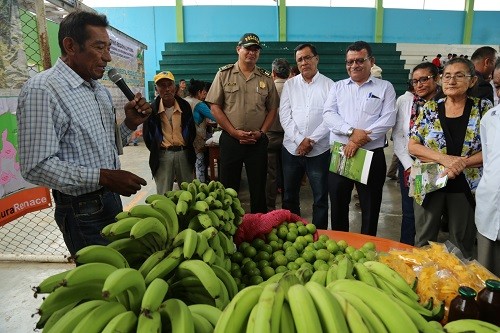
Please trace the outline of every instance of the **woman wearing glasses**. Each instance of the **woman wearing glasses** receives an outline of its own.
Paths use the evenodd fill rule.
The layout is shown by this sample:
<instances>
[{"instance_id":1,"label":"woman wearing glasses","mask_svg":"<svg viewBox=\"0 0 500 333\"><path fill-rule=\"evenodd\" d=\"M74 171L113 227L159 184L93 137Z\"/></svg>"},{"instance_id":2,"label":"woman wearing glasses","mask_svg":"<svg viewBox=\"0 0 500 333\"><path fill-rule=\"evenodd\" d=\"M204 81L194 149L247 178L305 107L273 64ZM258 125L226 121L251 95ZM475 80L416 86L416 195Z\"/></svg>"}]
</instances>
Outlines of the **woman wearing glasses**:
<instances>
[{"instance_id":1,"label":"woman wearing glasses","mask_svg":"<svg viewBox=\"0 0 500 333\"><path fill-rule=\"evenodd\" d=\"M431 100L424 105L410 130L410 139L408 145L409 153L422 162L434 162L444 166L443 176L447 174L448 180L446 186L425 196L422 206L415 202L414 207L416 232L415 245L420 246L426 245L430 241L437 241L441 218L444 212L448 211L450 241L461 250L465 257L469 258L473 256L473 249L476 233L476 229L474 221L474 212L475 202L474 193L481 176L482 157L479 130L481 116L493 106L489 100L470 97L469 95L477 80L472 62L462 58L456 58L449 61L444 67L442 77L442 88L444 97L438 100Z\"/></svg>"},{"instance_id":2,"label":"woman wearing glasses","mask_svg":"<svg viewBox=\"0 0 500 333\"><path fill-rule=\"evenodd\" d=\"M409 132L411 127L420 111L425 103L440 94L441 90L438 84L439 76L439 69L432 62L423 62L415 67L412 72L412 78L409 82L408 89L406 93L398 98L396 102L397 115L396 119L396 123L393 128L392 135L394 143L394 152L399 160L399 182L402 198L402 218L400 242L413 245L415 240L415 222L413 204L413 198L408 196L409 190L408 179L413 161L413 157L408 153Z\"/></svg>"}]
</instances>

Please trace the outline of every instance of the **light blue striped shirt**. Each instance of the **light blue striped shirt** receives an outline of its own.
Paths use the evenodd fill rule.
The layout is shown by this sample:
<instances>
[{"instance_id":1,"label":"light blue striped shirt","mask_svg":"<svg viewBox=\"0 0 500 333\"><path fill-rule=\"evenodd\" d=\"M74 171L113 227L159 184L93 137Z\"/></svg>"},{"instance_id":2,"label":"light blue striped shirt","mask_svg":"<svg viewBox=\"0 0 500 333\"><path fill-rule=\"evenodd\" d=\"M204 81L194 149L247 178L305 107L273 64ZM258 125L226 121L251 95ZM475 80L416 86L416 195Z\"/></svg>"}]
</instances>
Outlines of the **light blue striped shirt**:
<instances>
[{"instance_id":1,"label":"light blue striped shirt","mask_svg":"<svg viewBox=\"0 0 500 333\"><path fill-rule=\"evenodd\" d=\"M373 131L368 136L373 140L361 147L369 150L384 147L386 133L392 128L395 123L396 117L395 101L396 97L395 91L391 83L385 80L378 79L371 76L368 80L361 85L357 84L350 78L335 82L329 93L328 99L326 100L323 113L324 121L330 130L330 144L334 141L343 143L347 143L349 139L346 132L352 127L354 128Z\"/></svg>"},{"instance_id":2,"label":"light blue striped shirt","mask_svg":"<svg viewBox=\"0 0 500 333\"><path fill-rule=\"evenodd\" d=\"M112 100L108 90L97 81L88 82L84 80L59 58L54 67L39 74L29 80L23 87L19 96L17 112L18 134L18 153L20 157L21 171L24 178L29 182L57 190L70 195L80 195L100 189L99 180L100 169L120 169L120 164L115 139L115 116ZM123 124L120 126L122 142L125 142L132 131Z\"/></svg>"}]
</instances>

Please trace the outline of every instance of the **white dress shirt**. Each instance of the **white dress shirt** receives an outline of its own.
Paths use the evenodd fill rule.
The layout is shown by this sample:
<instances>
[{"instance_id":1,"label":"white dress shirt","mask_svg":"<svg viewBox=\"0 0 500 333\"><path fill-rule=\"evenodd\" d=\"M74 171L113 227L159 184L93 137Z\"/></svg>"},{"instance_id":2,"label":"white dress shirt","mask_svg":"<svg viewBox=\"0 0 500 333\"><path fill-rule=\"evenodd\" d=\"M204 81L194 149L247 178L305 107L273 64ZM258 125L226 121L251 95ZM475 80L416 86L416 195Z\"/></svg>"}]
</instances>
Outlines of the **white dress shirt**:
<instances>
[{"instance_id":1,"label":"white dress shirt","mask_svg":"<svg viewBox=\"0 0 500 333\"><path fill-rule=\"evenodd\" d=\"M394 152L405 169L406 170L412 166L413 160L408 151L409 133L409 125L414 97L413 93L407 91L396 100L396 109L397 113L396 118L396 122L392 131L392 136L394 144Z\"/></svg>"},{"instance_id":2,"label":"white dress shirt","mask_svg":"<svg viewBox=\"0 0 500 333\"><path fill-rule=\"evenodd\" d=\"M396 97L395 91L391 83L385 80L378 79L371 76L368 80L360 86L350 78L335 82L324 105L323 118L327 126L330 130L330 143L337 141L345 144L349 140L347 133L351 127L371 131L369 135L371 141L362 147L365 149L371 150L385 146L385 133L394 126L396 117L395 101Z\"/></svg>"},{"instance_id":3,"label":"white dress shirt","mask_svg":"<svg viewBox=\"0 0 500 333\"><path fill-rule=\"evenodd\" d=\"M475 221L478 232L485 237L493 241L500 240L500 204L500 178L498 175L500 168L500 134L500 105L490 110L481 118L480 128L483 162L483 174L476 191L476 198Z\"/></svg>"},{"instance_id":4,"label":"white dress shirt","mask_svg":"<svg viewBox=\"0 0 500 333\"><path fill-rule=\"evenodd\" d=\"M284 146L290 154L297 155L296 150L305 137L309 138L315 142L311 151L307 156L311 157L319 155L323 153L329 149L329 130L325 125L323 121L323 106L329 91L333 85L334 81L317 72L309 84L303 79L302 75L298 75L286 81L284 85L280 100L279 117L285 133L283 143Z\"/></svg>"}]
</instances>

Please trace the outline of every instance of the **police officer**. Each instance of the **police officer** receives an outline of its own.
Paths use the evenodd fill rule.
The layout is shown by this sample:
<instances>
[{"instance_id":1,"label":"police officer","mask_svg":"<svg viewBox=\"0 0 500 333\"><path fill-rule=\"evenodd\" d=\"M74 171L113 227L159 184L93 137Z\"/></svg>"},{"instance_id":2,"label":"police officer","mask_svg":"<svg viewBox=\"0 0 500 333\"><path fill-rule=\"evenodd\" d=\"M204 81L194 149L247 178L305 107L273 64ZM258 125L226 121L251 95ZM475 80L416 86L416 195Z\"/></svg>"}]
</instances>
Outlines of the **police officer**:
<instances>
[{"instance_id":1,"label":"police officer","mask_svg":"<svg viewBox=\"0 0 500 333\"><path fill-rule=\"evenodd\" d=\"M265 189L267 168L267 151L268 139L266 133L275 118L279 104L279 97L270 72L256 66L260 54L261 48L259 37L253 33L246 33L241 38L236 48L238 62L221 67L216 75L206 98L207 102L211 103L211 111L223 131L219 140L220 154L219 168L220 180L224 186L233 188L239 192L242 166L244 162L248 180L252 213L267 213Z\"/></svg>"}]
</instances>

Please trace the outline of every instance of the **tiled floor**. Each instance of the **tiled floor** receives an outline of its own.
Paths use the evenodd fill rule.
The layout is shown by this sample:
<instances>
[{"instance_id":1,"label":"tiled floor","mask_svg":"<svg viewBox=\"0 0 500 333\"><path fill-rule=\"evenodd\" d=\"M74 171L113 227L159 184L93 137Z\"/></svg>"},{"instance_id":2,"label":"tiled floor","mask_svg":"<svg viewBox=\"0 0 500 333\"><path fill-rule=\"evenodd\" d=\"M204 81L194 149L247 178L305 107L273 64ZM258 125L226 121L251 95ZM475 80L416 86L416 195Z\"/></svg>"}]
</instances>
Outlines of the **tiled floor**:
<instances>
[{"instance_id":1,"label":"tiled floor","mask_svg":"<svg viewBox=\"0 0 500 333\"><path fill-rule=\"evenodd\" d=\"M72 268L71 264L57 263L50 263L14 262L0 261L0 296L0 333L25 333L32 332L38 318L32 316L41 302L41 298L35 299L30 288L37 285L43 278L63 270ZM378 236L399 241L401 216L399 185L396 181L387 179L384 189L378 232ZM155 186L148 165L148 152L141 141L138 146L125 147L125 154L121 157L123 169L136 173L146 179L149 184L138 193L130 198L123 198L125 209L142 202L150 194L155 192ZM301 198L302 216L310 221L312 205L310 187L306 184L302 189ZM352 199L350 208L351 232L359 232L361 214L360 209L355 206L356 199ZM244 176L240 197L245 209L249 209L249 200L248 187ZM386 149L388 163L392 154L392 149Z\"/></svg>"}]
</instances>

